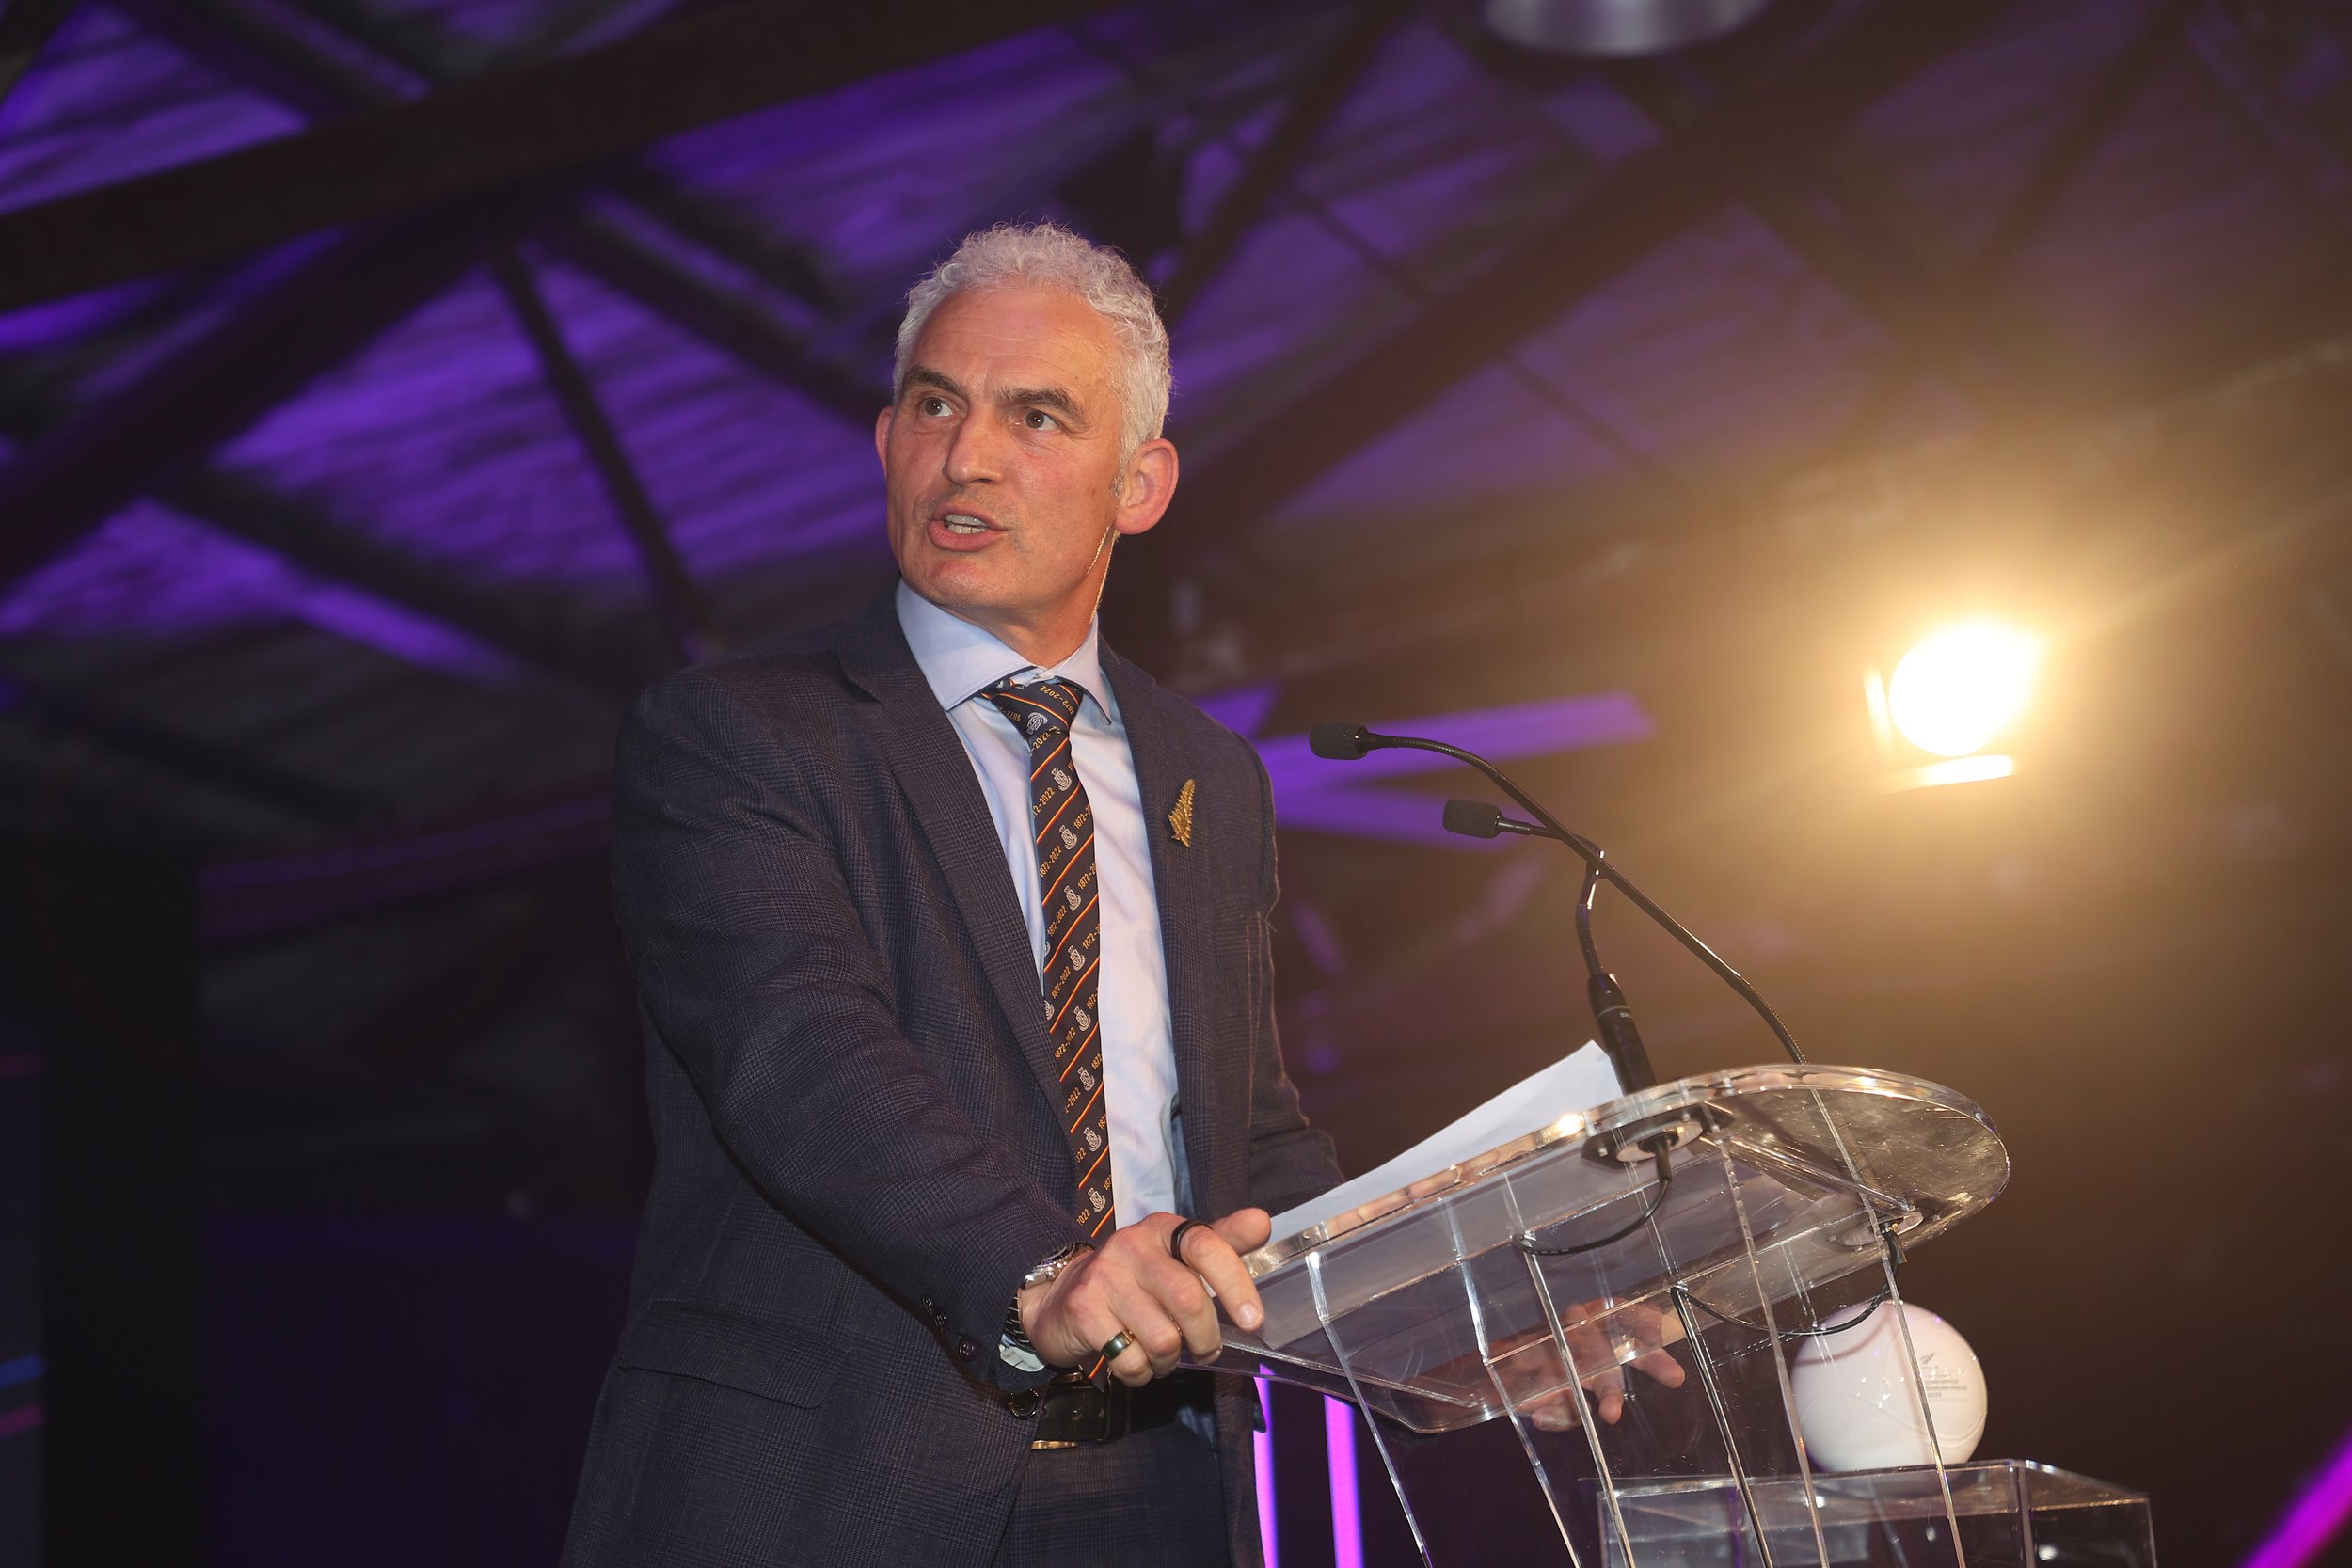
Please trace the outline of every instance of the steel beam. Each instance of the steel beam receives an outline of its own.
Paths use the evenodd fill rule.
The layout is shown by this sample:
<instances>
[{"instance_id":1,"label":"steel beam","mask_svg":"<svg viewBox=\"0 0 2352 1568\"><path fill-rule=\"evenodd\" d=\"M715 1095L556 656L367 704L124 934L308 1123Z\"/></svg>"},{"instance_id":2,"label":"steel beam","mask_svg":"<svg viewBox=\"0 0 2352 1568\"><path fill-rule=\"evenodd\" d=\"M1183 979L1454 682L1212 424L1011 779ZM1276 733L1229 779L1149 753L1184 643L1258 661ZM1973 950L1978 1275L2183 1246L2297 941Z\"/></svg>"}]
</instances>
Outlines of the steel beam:
<instances>
[{"instance_id":1,"label":"steel beam","mask_svg":"<svg viewBox=\"0 0 2352 1568\"><path fill-rule=\"evenodd\" d=\"M2015 8L2019 0L1931 0L1927 3L1880 4L1860 12L1816 48L1733 94L1684 135L1619 166L1586 200L1453 291L1419 318L1347 360L1254 426L1179 492L1177 525L1138 540L1144 556L1112 576L1119 625L1141 626L1146 643L1167 624L1165 595L1151 583L1211 557L1372 439L1396 426L1737 196L1762 169L1807 155L1883 94L1981 34Z\"/></svg>"},{"instance_id":2,"label":"steel beam","mask_svg":"<svg viewBox=\"0 0 2352 1568\"><path fill-rule=\"evenodd\" d=\"M545 249L664 320L862 430L889 394L813 360L770 312L748 297L725 293L605 218L576 213L551 220L536 237ZM304 40L265 30L219 0L116 0L144 27L214 69L313 119L328 119L401 102L389 86ZM797 256L731 221L647 167L631 164L604 168L596 183L699 249L828 313L834 307L814 269ZM394 55L389 40L372 30L355 45L383 55L402 74L449 74L450 61L421 58L414 48Z\"/></svg>"},{"instance_id":3,"label":"steel beam","mask_svg":"<svg viewBox=\"0 0 2352 1568\"><path fill-rule=\"evenodd\" d=\"M630 299L669 324L771 381L787 388L862 433L890 401L889 388L879 380L870 384L809 356L801 343L753 298L718 288L605 218L578 213L544 227L534 237L539 248Z\"/></svg>"},{"instance_id":4,"label":"steel beam","mask_svg":"<svg viewBox=\"0 0 2352 1568\"><path fill-rule=\"evenodd\" d=\"M816 17L801 0L746 0L741 4L669 22L610 46L468 79L418 101L330 121L307 132L0 215L0 311L159 272L245 253L325 229L368 222L590 165L666 136L1105 8L1104 0L1005 0L987 8L942 8L924 0L879 0Z\"/></svg>"},{"instance_id":5,"label":"steel beam","mask_svg":"<svg viewBox=\"0 0 2352 1568\"><path fill-rule=\"evenodd\" d=\"M0 582L11 581L153 484L192 465L464 273L482 250L561 211L593 172L516 182L531 169L568 165L636 139L845 82L1090 8L1069 0L1019 0L977 21L961 14L915 26L906 0L884 0L786 61L720 63L724 52L790 41L786 6L763 1L678 22L608 49L461 84L420 103L338 120L304 135L0 219L0 251L37 273L58 262L45 244L73 245L74 225L104 212L170 247L175 204L212 195L231 198L248 226L287 203L316 217L299 192L380 178L384 182L353 211L403 210L429 191L466 187L477 193L406 222L379 218L347 234L207 337L170 356L0 472ZM120 261L138 251L113 234L76 288L103 281L108 253ZM153 209L126 198L131 187L166 193ZM69 221L47 242L39 237L62 206ZM23 276L0 279L0 307ZM450 151L465 145L481 162Z\"/></svg>"},{"instance_id":6,"label":"steel beam","mask_svg":"<svg viewBox=\"0 0 2352 1568\"><path fill-rule=\"evenodd\" d=\"M15 0L0 8L0 103L5 101L73 5L73 0Z\"/></svg>"},{"instance_id":7,"label":"steel beam","mask_svg":"<svg viewBox=\"0 0 2352 1568\"><path fill-rule=\"evenodd\" d=\"M536 613L513 595L479 593L308 502L294 499L246 475L204 467L159 485L154 498L183 515L277 555L302 571L353 587L497 649L528 669L603 699L625 698L660 672L654 659L615 647L608 636L590 637L566 627L557 606ZM0 433L20 445L35 445L66 420L64 411L23 395L0 393Z\"/></svg>"},{"instance_id":8,"label":"steel beam","mask_svg":"<svg viewBox=\"0 0 2352 1568\"><path fill-rule=\"evenodd\" d=\"M348 828L381 814L371 802L281 767L148 721L65 690L0 672L0 712L8 712L40 726L55 727L135 761L315 826Z\"/></svg>"},{"instance_id":9,"label":"steel beam","mask_svg":"<svg viewBox=\"0 0 2352 1568\"><path fill-rule=\"evenodd\" d=\"M266 25L230 0L114 0L143 27L223 74L317 121L395 105L406 100L392 81L438 87L466 74L450 49L425 44L407 27L393 28L369 14L334 5L323 20L349 41L351 55L328 50L307 37ZM827 314L835 307L818 271L794 246L760 232L736 213L680 188L674 181L641 162L607 166L598 178L599 188L639 211L694 246ZM382 71L368 69L354 58L384 64Z\"/></svg>"},{"instance_id":10,"label":"steel beam","mask_svg":"<svg viewBox=\"0 0 2352 1568\"><path fill-rule=\"evenodd\" d=\"M369 224L330 244L287 276L267 281L220 326L153 363L119 390L77 414L0 472L0 584L15 580L145 492L190 468L467 273L484 244L542 218L576 193L576 182L559 181L468 198L420 221Z\"/></svg>"},{"instance_id":11,"label":"steel beam","mask_svg":"<svg viewBox=\"0 0 2352 1568\"><path fill-rule=\"evenodd\" d=\"M311 119L334 119L363 109L388 107L402 101L396 86L307 40L263 29L227 0L110 0L141 29L236 85L262 94Z\"/></svg>"},{"instance_id":12,"label":"steel beam","mask_svg":"<svg viewBox=\"0 0 2352 1568\"><path fill-rule=\"evenodd\" d=\"M265 935L605 853L609 841L605 787L520 809L511 807L422 829L412 826L365 840L369 854L352 855L347 845L211 864L204 875L204 926L207 941L216 943Z\"/></svg>"},{"instance_id":13,"label":"steel beam","mask_svg":"<svg viewBox=\"0 0 2352 1568\"><path fill-rule=\"evenodd\" d=\"M278 555L302 571L353 587L499 650L532 672L608 702L628 697L660 672L651 639L642 651L616 644L610 636L592 635L559 605L533 610L515 595L483 592L308 504L284 496L246 476L216 468L201 468L159 486L155 498L183 515Z\"/></svg>"},{"instance_id":14,"label":"steel beam","mask_svg":"<svg viewBox=\"0 0 2352 1568\"><path fill-rule=\"evenodd\" d=\"M1954 306L1972 312L1980 294L1997 285L2030 238L2044 223L2061 197L2104 145L2153 71L2177 45L2183 22L2206 0L2163 0L2148 16L2137 34L2111 64L2075 115L2044 153L2025 188L2003 214L1996 228L1973 256L1956 285Z\"/></svg>"},{"instance_id":15,"label":"steel beam","mask_svg":"<svg viewBox=\"0 0 2352 1568\"><path fill-rule=\"evenodd\" d=\"M1412 5L1412 0L1371 0L1360 7L1288 102L1279 121L1194 236L1185 243L1176 267L1159 292L1163 316L1171 329L1222 268L1276 194L1290 182L1320 134L1344 104L1374 62L1380 46Z\"/></svg>"},{"instance_id":16,"label":"steel beam","mask_svg":"<svg viewBox=\"0 0 2352 1568\"><path fill-rule=\"evenodd\" d=\"M691 248L713 257L736 272L790 298L825 320L837 318L846 307L812 253L763 228L757 211L727 196L704 193L691 188L642 160L612 166L599 182L604 191Z\"/></svg>"},{"instance_id":17,"label":"steel beam","mask_svg":"<svg viewBox=\"0 0 2352 1568\"><path fill-rule=\"evenodd\" d=\"M2204 0L2161 0L2044 152L2027 182L1931 308L1942 320L1941 334L1957 339L1974 328L2001 280L2071 184L2105 143L2151 74L2178 42L2183 23ZM1865 394L1855 414L1825 448L1804 458L1804 465L1839 462L1860 450L1912 387L1924 366L1918 356L1906 354L1890 362Z\"/></svg>"},{"instance_id":18,"label":"steel beam","mask_svg":"<svg viewBox=\"0 0 2352 1568\"><path fill-rule=\"evenodd\" d=\"M514 921L481 936L376 1007L339 1047L338 1059L370 1069L432 1069L476 1046L492 1028L521 1007L539 1002L553 980L595 959L596 954L582 940L582 921L601 921L599 913L570 902L558 908L537 903Z\"/></svg>"},{"instance_id":19,"label":"steel beam","mask_svg":"<svg viewBox=\"0 0 2352 1568\"><path fill-rule=\"evenodd\" d=\"M1796 181L1769 177L1756 180L1742 199L1757 219L1917 361L1931 364L1980 406L1996 402L2007 387L1993 374L1973 343L1947 328L1943 318L1920 298L1915 277L1896 276L1801 194L1808 183L1841 207L1851 228L1854 209L1831 174L1812 167L1789 171ZM1702 112L1700 103L1652 63L1639 60L1603 71L1609 85L1663 134L1677 134ZM1867 248L1884 251L1883 243Z\"/></svg>"},{"instance_id":20,"label":"steel beam","mask_svg":"<svg viewBox=\"0 0 2352 1568\"><path fill-rule=\"evenodd\" d=\"M2234 8L2217 6L2193 14L2183 30L2200 64L2249 125L2271 147L2280 165L2341 227L2352 227L2352 147L2336 120L2322 121L2312 115L2283 87L2279 71L2266 62Z\"/></svg>"},{"instance_id":21,"label":"steel beam","mask_svg":"<svg viewBox=\"0 0 2352 1568\"><path fill-rule=\"evenodd\" d=\"M587 456L637 553L662 624L683 663L696 662L722 650L711 608L677 552L668 528L640 479L588 373L574 355L528 265L510 246L498 253L491 269L539 363L542 375Z\"/></svg>"},{"instance_id":22,"label":"steel beam","mask_svg":"<svg viewBox=\"0 0 2352 1568\"><path fill-rule=\"evenodd\" d=\"M1623 650L1672 622L1677 607L1760 603L1757 586L1784 554L1790 583L1811 582L1864 548L1870 536L1823 525L1820 518L1899 518L1883 527L1933 531L1932 519L1912 522L1912 499L1944 494L1973 468L2018 463L2017 451L1983 437L1970 451L1923 449L1860 459L1850 468L1814 470L1798 492L1761 490L1725 510L1617 515L1612 527L1367 589L1348 598L1301 605L1249 646L1250 659L1228 679L1301 681L1353 667L1410 660L1502 658L1503 645L1576 605L1585 643ZM2159 376L2050 408L2035 438L2044 474L2116 473L2135 467L2115 453L2161 453L2133 496L2171 497L2192 483L2250 490L2304 455L2332 451L2315 434L2346 404L2334 366L2352 349L2352 300L2338 287L2233 343L2233 353L2185 356ZM2228 469L2185 448L2179 434L2218 423L2234 388L2306 387L2283 417L2288 433L2255 461L2233 457ZM2130 518L2133 529L2151 528L2150 507L2084 491L2058 512ZM1534 542L1561 507L1558 497L1534 496L1507 505L1505 515L1525 515L1519 532ZM2257 532L2249 503L2209 511L2244 533ZM2312 308L2333 309L2332 338L2313 336ZM2328 483L2315 482L2290 500L2328 496ZM2181 412L2169 427L2151 422L2168 408Z\"/></svg>"}]
</instances>

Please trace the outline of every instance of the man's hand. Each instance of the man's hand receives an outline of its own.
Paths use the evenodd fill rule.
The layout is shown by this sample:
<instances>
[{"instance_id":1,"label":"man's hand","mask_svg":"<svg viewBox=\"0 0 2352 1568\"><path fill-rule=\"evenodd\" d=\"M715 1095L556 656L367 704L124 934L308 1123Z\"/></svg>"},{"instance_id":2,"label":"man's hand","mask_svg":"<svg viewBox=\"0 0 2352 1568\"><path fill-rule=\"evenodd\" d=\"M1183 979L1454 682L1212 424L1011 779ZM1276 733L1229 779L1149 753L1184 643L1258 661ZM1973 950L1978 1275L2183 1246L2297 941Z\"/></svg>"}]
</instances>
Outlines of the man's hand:
<instances>
[{"instance_id":1,"label":"man's hand","mask_svg":"<svg viewBox=\"0 0 2352 1568\"><path fill-rule=\"evenodd\" d=\"M1578 1364L1600 1368L1581 1380L1601 1422L1613 1425L1622 1416L1628 1393L1625 1378L1599 1319L1610 1312L1615 1333L1649 1349L1633 1356L1629 1364L1668 1389L1680 1387L1686 1379L1682 1366L1664 1347L1684 1338L1678 1319L1658 1308L1641 1306L1611 1311L1608 1302L1583 1302L1563 1316L1581 1321L1565 1334ZM1533 1423L1543 1431L1565 1431L1576 1425L1576 1402L1564 1388L1522 1407Z\"/></svg>"},{"instance_id":2,"label":"man's hand","mask_svg":"<svg viewBox=\"0 0 2352 1568\"><path fill-rule=\"evenodd\" d=\"M1605 1426L1621 1419L1629 1393L1624 1364L1667 1388L1679 1388L1685 1381L1685 1369L1666 1348L1684 1338L1679 1321L1670 1313L1644 1305L1616 1307L1604 1300L1575 1305L1565 1311L1565 1337L1591 1409ZM1549 1330L1534 1329L1513 1335L1493 1347L1493 1373L1507 1402L1539 1431L1564 1432L1579 1424L1577 1397L1561 1377L1565 1370ZM1481 1377L1480 1356L1463 1355L1435 1370L1454 1381Z\"/></svg>"},{"instance_id":3,"label":"man's hand","mask_svg":"<svg viewBox=\"0 0 2352 1568\"><path fill-rule=\"evenodd\" d=\"M1222 1343L1216 1318L1217 1305L1244 1330L1253 1330L1263 1321L1262 1303L1239 1254L1264 1244L1270 1235L1270 1216L1251 1207L1185 1232L1182 1263L1169 1252L1169 1238L1183 1222L1179 1215L1160 1212L1121 1227L1050 1282L1024 1290L1017 1299L1024 1332L1041 1358L1052 1366L1089 1368L1104 1344L1123 1330L1135 1342L1108 1364L1108 1370L1121 1382L1136 1387L1175 1370L1185 1348L1203 1358L1216 1354Z\"/></svg>"}]
</instances>

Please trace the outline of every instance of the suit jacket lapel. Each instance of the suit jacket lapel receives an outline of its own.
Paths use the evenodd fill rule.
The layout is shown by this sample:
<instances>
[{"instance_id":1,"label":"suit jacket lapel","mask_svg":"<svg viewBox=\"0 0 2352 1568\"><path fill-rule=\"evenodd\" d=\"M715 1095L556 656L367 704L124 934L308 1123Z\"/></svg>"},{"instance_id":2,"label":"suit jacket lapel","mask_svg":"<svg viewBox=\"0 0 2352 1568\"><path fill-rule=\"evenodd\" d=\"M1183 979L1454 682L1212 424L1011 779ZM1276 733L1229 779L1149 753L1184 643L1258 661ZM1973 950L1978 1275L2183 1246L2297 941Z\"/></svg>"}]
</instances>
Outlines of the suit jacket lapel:
<instances>
[{"instance_id":1,"label":"suit jacket lapel","mask_svg":"<svg viewBox=\"0 0 2352 1568\"><path fill-rule=\"evenodd\" d=\"M1048 1100L1058 1100L1059 1078L1043 1016L1043 993L1026 927L978 780L960 739L908 648L893 603L894 585L844 624L838 649L845 674L879 705L871 719L873 731L958 905L996 997Z\"/></svg>"},{"instance_id":2,"label":"suit jacket lapel","mask_svg":"<svg viewBox=\"0 0 2352 1568\"><path fill-rule=\"evenodd\" d=\"M1178 845L1167 821L1187 780L1200 769L1180 738L1181 717L1168 709L1171 700L1149 675L1104 646L1100 650L1104 668L1118 697L1136 775L1153 873L1171 1014L1171 1028L1186 1150L1195 1202L1205 1202L1218 1141L1234 1122L1219 1094L1220 1086L1234 1075L1215 1071L1213 1000L1216 983L1215 943L1207 914L1210 905L1207 851Z\"/></svg>"}]
</instances>

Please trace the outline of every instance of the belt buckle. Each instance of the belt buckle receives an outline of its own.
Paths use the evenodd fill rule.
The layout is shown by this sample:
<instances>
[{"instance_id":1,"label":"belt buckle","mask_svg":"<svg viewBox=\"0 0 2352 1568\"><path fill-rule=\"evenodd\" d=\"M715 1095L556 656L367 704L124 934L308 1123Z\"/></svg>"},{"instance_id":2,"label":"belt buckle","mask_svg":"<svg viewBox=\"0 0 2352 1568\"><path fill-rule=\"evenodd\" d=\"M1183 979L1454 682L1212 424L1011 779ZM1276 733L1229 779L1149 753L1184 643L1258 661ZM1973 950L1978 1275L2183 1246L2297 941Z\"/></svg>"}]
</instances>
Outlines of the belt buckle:
<instances>
[{"instance_id":1,"label":"belt buckle","mask_svg":"<svg viewBox=\"0 0 2352 1568\"><path fill-rule=\"evenodd\" d=\"M1062 1449L1099 1445L1125 1435L1131 1414L1130 1389L1114 1380L1105 1388L1073 1373L1047 1386L1039 1419L1038 1433L1030 1446L1036 1449Z\"/></svg>"}]
</instances>

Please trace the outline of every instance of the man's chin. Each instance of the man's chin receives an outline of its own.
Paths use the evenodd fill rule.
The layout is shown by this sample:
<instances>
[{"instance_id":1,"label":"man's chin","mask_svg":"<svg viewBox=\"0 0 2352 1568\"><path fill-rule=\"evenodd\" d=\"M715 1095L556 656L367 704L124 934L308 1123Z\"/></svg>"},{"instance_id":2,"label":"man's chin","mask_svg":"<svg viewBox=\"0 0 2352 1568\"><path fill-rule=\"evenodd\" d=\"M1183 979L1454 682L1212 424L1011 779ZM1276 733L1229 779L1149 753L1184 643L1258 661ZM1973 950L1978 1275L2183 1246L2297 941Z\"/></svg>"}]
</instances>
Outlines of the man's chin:
<instances>
[{"instance_id":1,"label":"man's chin","mask_svg":"<svg viewBox=\"0 0 2352 1568\"><path fill-rule=\"evenodd\" d=\"M908 571L902 562L901 574L917 594L943 609L954 611L967 608L975 610L986 609L1000 596L993 580L995 575L976 563L959 559L943 562L932 560L919 562L917 571Z\"/></svg>"}]
</instances>

